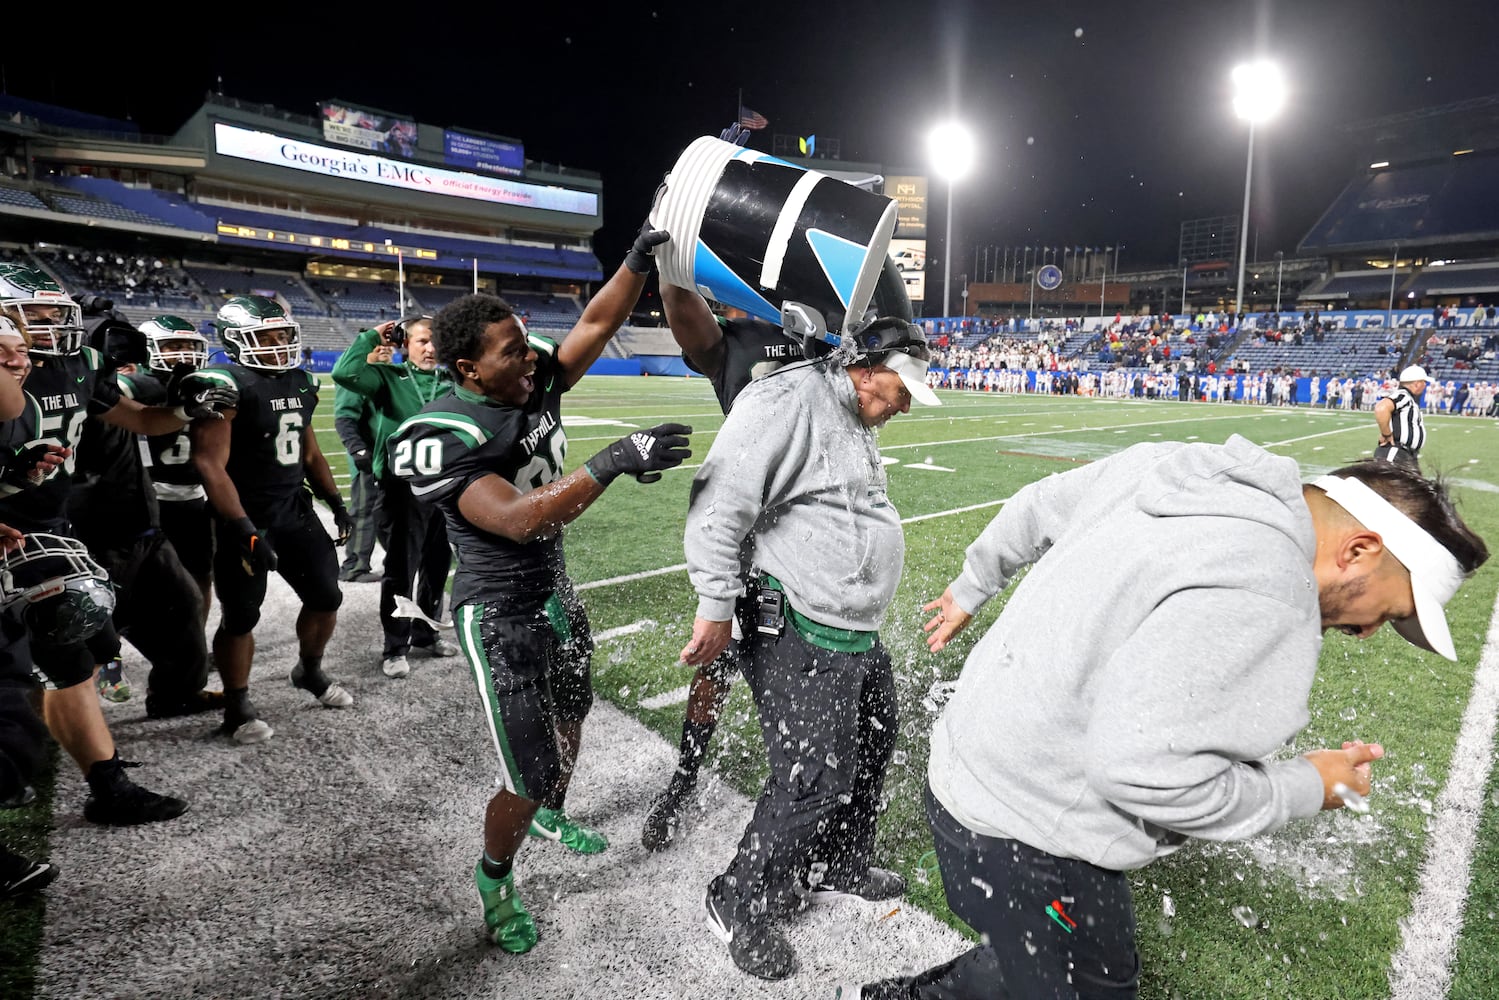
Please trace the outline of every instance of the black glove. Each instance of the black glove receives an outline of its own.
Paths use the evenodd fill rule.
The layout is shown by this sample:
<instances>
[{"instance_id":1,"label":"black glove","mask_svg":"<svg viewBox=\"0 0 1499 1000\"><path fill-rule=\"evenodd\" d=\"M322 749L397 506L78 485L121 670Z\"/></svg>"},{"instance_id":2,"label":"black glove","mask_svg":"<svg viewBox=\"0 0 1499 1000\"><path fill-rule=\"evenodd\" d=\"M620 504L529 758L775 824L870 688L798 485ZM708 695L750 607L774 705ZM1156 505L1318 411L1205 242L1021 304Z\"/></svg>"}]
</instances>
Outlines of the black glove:
<instances>
[{"instance_id":1,"label":"black glove","mask_svg":"<svg viewBox=\"0 0 1499 1000\"><path fill-rule=\"evenodd\" d=\"M362 448L358 451L350 453L351 462L357 470L367 473L371 473L373 469L373 459L372 454L368 448Z\"/></svg>"},{"instance_id":2,"label":"black glove","mask_svg":"<svg viewBox=\"0 0 1499 1000\"><path fill-rule=\"evenodd\" d=\"M718 139L740 146L745 146L752 132L744 127L737 121L722 131Z\"/></svg>"},{"instance_id":3,"label":"black glove","mask_svg":"<svg viewBox=\"0 0 1499 1000\"><path fill-rule=\"evenodd\" d=\"M621 474L633 474L640 483L657 482L661 477L660 470L676 467L691 456L686 435L693 431L690 426L673 423L664 423L643 431L636 432L613 443L587 461L584 467L598 482L606 486Z\"/></svg>"},{"instance_id":4,"label":"black glove","mask_svg":"<svg viewBox=\"0 0 1499 1000\"><path fill-rule=\"evenodd\" d=\"M41 484L54 475L61 465L44 466L41 461L56 450L58 446L44 443L33 443L12 454L0 454L0 482L9 488L7 493L28 489Z\"/></svg>"},{"instance_id":5,"label":"black glove","mask_svg":"<svg viewBox=\"0 0 1499 1000\"><path fill-rule=\"evenodd\" d=\"M662 230L654 230L648 219L643 225L631 249L627 254L624 263L629 270L637 274L649 274L654 265L653 254L656 247L670 239L670 234Z\"/></svg>"},{"instance_id":6,"label":"black glove","mask_svg":"<svg viewBox=\"0 0 1499 1000\"><path fill-rule=\"evenodd\" d=\"M264 536L248 517L243 517L234 523L241 533L240 544L241 565L248 576L267 575L277 567L278 559L275 551L268 539Z\"/></svg>"},{"instance_id":7,"label":"black glove","mask_svg":"<svg viewBox=\"0 0 1499 1000\"><path fill-rule=\"evenodd\" d=\"M237 389L219 382L192 378L196 371L192 365L183 363L175 366L166 384L167 405L173 409L178 418L188 422L199 419L222 419L221 411L238 407L238 394Z\"/></svg>"},{"instance_id":8,"label":"black glove","mask_svg":"<svg viewBox=\"0 0 1499 1000\"><path fill-rule=\"evenodd\" d=\"M345 545L351 536L355 522L341 499L336 498L326 501L333 516L336 533L335 544L339 546Z\"/></svg>"}]
</instances>

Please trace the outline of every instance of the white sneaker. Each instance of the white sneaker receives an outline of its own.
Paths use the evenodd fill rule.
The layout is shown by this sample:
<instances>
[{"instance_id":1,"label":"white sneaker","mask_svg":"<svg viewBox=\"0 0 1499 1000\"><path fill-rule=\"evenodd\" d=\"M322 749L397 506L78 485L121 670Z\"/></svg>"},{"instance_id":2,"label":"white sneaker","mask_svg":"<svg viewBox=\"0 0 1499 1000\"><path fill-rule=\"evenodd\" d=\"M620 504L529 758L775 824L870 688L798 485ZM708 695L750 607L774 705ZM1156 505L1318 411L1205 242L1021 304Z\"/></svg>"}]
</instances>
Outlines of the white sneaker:
<instances>
[{"instance_id":1,"label":"white sneaker","mask_svg":"<svg viewBox=\"0 0 1499 1000\"><path fill-rule=\"evenodd\" d=\"M429 646L424 647L432 657L438 657L445 658L457 656L460 652L460 647L452 641L439 637Z\"/></svg>"},{"instance_id":2,"label":"white sneaker","mask_svg":"<svg viewBox=\"0 0 1499 1000\"><path fill-rule=\"evenodd\" d=\"M254 718L238 726L232 733L232 737L235 742L242 745L252 745L267 741L273 736L274 731L272 727L262 719Z\"/></svg>"},{"instance_id":3,"label":"white sneaker","mask_svg":"<svg viewBox=\"0 0 1499 1000\"><path fill-rule=\"evenodd\" d=\"M324 706L332 708L343 708L352 706L354 699L351 693L338 684L333 683L318 697L318 701Z\"/></svg>"},{"instance_id":4,"label":"white sneaker","mask_svg":"<svg viewBox=\"0 0 1499 1000\"><path fill-rule=\"evenodd\" d=\"M406 677L410 671L409 662L405 656L394 656L383 659L382 670L385 676L392 678L399 678Z\"/></svg>"}]
</instances>

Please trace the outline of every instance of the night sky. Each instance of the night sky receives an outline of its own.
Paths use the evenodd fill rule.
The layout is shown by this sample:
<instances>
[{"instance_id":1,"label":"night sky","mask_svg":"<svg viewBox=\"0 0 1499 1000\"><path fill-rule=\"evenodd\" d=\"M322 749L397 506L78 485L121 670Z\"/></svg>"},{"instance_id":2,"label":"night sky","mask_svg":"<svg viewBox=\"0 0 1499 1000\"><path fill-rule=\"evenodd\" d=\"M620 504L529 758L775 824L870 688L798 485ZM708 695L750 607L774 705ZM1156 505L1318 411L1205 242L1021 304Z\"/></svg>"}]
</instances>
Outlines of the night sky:
<instances>
[{"instance_id":1,"label":"night sky","mask_svg":"<svg viewBox=\"0 0 1499 1000\"><path fill-rule=\"evenodd\" d=\"M163 37L161 19L90 14L85 29L50 35L46 45L0 49L6 90L17 95L136 121L148 133L172 133L222 76L225 94L311 114L318 98L334 97L412 116L426 123L467 127L522 138L529 157L602 172L607 216L596 242L607 271L629 243L662 173L692 137L719 132L735 115L737 91L772 124L751 143L769 151L772 132L839 138L844 159L923 168L925 133L936 120L955 113L981 136L981 168L957 189L954 270L969 270L977 244L1124 245L1123 270L1174 262L1181 220L1241 211L1247 132L1229 111L1231 66L1256 52L1278 59L1292 88L1285 112L1259 131L1251 231L1262 259L1295 246L1351 175L1359 152L1340 127L1350 122L1499 92L1499 3L1391 0L1008 3L775 3L457 4L434 0L408 6L409 22L372 3L334 19L283 16L268 6L245 7L235 29L214 25L218 8L159 8L181 43ZM941 185L935 185L928 236L940 241L945 208Z\"/></svg>"}]
</instances>

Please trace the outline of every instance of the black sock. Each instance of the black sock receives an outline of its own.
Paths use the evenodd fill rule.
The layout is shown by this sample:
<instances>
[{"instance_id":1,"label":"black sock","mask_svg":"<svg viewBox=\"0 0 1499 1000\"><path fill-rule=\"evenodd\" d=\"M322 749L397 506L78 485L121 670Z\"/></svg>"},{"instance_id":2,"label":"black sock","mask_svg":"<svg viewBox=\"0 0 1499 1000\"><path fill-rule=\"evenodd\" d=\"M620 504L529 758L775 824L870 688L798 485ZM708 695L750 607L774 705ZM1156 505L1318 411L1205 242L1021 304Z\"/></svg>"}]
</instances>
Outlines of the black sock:
<instances>
[{"instance_id":1,"label":"black sock","mask_svg":"<svg viewBox=\"0 0 1499 1000\"><path fill-rule=\"evenodd\" d=\"M684 722L679 751L678 773L684 775L690 782L695 780L703 756L716 728L716 722L704 723L696 723L688 720Z\"/></svg>"},{"instance_id":2,"label":"black sock","mask_svg":"<svg viewBox=\"0 0 1499 1000\"><path fill-rule=\"evenodd\" d=\"M502 862L493 861L485 851L481 857L481 867L486 877L496 880L504 879L511 873L513 866L513 859Z\"/></svg>"},{"instance_id":3,"label":"black sock","mask_svg":"<svg viewBox=\"0 0 1499 1000\"><path fill-rule=\"evenodd\" d=\"M304 656L299 659L298 665L300 669L300 680L297 685L317 697L321 697L331 684L330 680L321 672L321 664L322 656ZM294 682L297 675L294 671Z\"/></svg>"},{"instance_id":4,"label":"black sock","mask_svg":"<svg viewBox=\"0 0 1499 1000\"><path fill-rule=\"evenodd\" d=\"M248 686L240 688L224 688L224 711L226 719L245 719L251 714L248 697Z\"/></svg>"}]
</instances>

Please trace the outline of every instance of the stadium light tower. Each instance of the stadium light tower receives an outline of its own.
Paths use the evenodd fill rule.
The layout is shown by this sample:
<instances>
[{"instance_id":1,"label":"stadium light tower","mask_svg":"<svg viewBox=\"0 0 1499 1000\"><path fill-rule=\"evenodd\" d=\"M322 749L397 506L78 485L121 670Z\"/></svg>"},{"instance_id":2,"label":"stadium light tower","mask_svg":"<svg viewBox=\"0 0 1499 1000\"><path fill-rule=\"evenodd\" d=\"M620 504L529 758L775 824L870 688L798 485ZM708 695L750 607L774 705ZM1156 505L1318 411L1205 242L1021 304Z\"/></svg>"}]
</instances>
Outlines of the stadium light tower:
<instances>
[{"instance_id":1,"label":"stadium light tower","mask_svg":"<svg viewBox=\"0 0 1499 1000\"><path fill-rule=\"evenodd\" d=\"M1255 128L1257 124L1268 121L1279 111L1285 100L1286 88L1279 68L1271 62L1261 60L1237 66L1232 72L1231 78L1234 88L1233 109L1236 116L1248 122L1249 130L1243 211L1240 234L1237 290L1235 304L1235 318L1243 311L1243 300L1248 231Z\"/></svg>"},{"instance_id":2,"label":"stadium light tower","mask_svg":"<svg viewBox=\"0 0 1499 1000\"><path fill-rule=\"evenodd\" d=\"M972 170L976 157L976 146L972 133L961 123L950 121L936 126L928 136L928 152L934 171L948 183L946 230L944 248L943 318L950 315L951 244L954 185Z\"/></svg>"}]
</instances>

